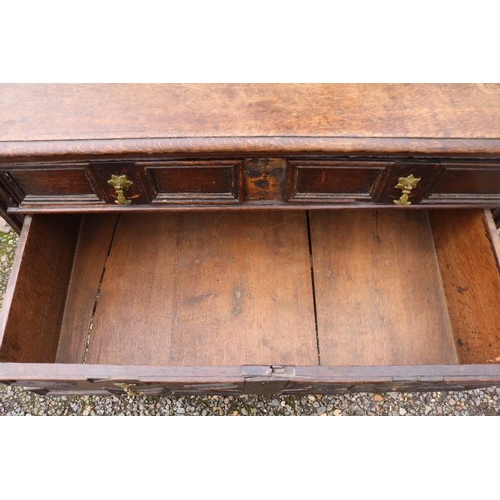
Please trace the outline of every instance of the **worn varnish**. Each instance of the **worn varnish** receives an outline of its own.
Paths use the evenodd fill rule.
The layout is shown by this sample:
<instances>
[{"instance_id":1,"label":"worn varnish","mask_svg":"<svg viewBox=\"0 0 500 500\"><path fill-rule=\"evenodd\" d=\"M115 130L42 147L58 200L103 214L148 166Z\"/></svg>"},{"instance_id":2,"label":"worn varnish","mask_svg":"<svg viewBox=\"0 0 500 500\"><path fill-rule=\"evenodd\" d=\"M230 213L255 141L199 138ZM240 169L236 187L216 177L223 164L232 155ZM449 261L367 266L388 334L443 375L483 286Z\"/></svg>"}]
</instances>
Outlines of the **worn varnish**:
<instances>
[{"instance_id":1,"label":"worn varnish","mask_svg":"<svg viewBox=\"0 0 500 500\"><path fill-rule=\"evenodd\" d=\"M288 177L287 188L285 199L290 202L311 203L326 203L330 202L334 204L366 200L370 200L377 191L381 180L385 177L385 173L395 162L343 160L331 161L317 160L304 160L302 161L290 161L287 173Z\"/></svg>"},{"instance_id":2,"label":"worn varnish","mask_svg":"<svg viewBox=\"0 0 500 500\"><path fill-rule=\"evenodd\" d=\"M249 153L264 156L271 154L388 154L405 155L422 154L491 156L500 154L500 126L498 120L500 105L500 87L496 84L458 84L437 85L415 84L178 84L100 84L16 85L0 85L0 161L29 157L81 157L166 154L188 155Z\"/></svg>"},{"instance_id":3,"label":"worn varnish","mask_svg":"<svg viewBox=\"0 0 500 500\"><path fill-rule=\"evenodd\" d=\"M137 167L144 170L147 179L154 197L154 203L177 203L184 204L217 203L225 204L230 203L240 203L242 195L242 162L231 160L207 161L145 161L136 163Z\"/></svg>"},{"instance_id":4,"label":"worn varnish","mask_svg":"<svg viewBox=\"0 0 500 500\"><path fill-rule=\"evenodd\" d=\"M21 385L43 394L221 394L289 394L393 390L465 389L500 384L500 361L497 305L500 299L500 244L491 210L500 208L500 89L499 85L335 85L327 84L245 85L6 85L0 86L0 213L18 230L24 227L4 306L0 347L0 381ZM422 179L407 197L411 205L394 205L403 194L398 184L409 174ZM132 183L125 199L108 183L111 175L126 175Z\"/></svg>"},{"instance_id":5,"label":"worn varnish","mask_svg":"<svg viewBox=\"0 0 500 500\"><path fill-rule=\"evenodd\" d=\"M486 200L497 194L500 184L500 165L496 164L482 163L459 163L443 162L443 173L438 179L432 190L431 200L435 197L440 197L442 198L454 196L457 198L465 199L468 197L482 197Z\"/></svg>"},{"instance_id":6,"label":"worn varnish","mask_svg":"<svg viewBox=\"0 0 500 500\"><path fill-rule=\"evenodd\" d=\"M244 195L245 201L258 201L263 200L273 202L281 202L284 198L286 182L287 163L284 159L276 158L253 158L245 161L244 166Z\"/></svg>"},{"instance_id":7,"label":"worn varnish","mask_svg":"<svg viewBox=\"0 0 500 500\"><path fill-rule=\"evenodd\" d=\"M310 84L241 84L237 85L223 84L107 84L11 85L0 86L0 141L22 141L94 139L206 137L236 137L281 136L457 138L500 138L500 125L497 112L500 106L500 86L493 84L487 85L467 84L431 85L427 84L391 85L363 84L352 85Z\"/></svg>"},{"instance_id":8,"label":"worn varnish","mask_svg":"<svg viewBox=\"0 0 500 500\"><path fill-rule=\"evenodd\" d=\"M284 364L316 364L317 355L306 221L304 213L288 214L174 214L121 215L107 265L96 310L88 357L88 363L174 365Z\"/></svg>"},{"instance_id":9,"label":"worn varnish","mask_svg":"<svg viewBox=\"0 0 500 500\"><path fill-rule=\"evenodd\" d=\"M437 260L435 254L431 229L425 212L373 212L349 211L339 215L334 212L311 213L311 231L321 363L327 365L369 365L448 364L457 362Z\"/></svg>"},{"instance_id":10,"label":"worn varnish","mask_svg":"<svg viewBox=\"0 0 500 500\"><path fill-rule=\"evenodd\" d=\"M497 118L500 112L500 85L344 84L120 84L80 85L0 85L0 188L7 193L0 209L18 230L23 213L110 212L123 211L109 182L111 175L126 175L132 183L127 194L127 208L138 211L199 210L259 210L276 209L357 208L393 207L401 194L396 187L399 178L412 174L422 179L409 197L412 208L429 206L497 208L500 204L500 129Z\"/></svg>"}]
</instances>

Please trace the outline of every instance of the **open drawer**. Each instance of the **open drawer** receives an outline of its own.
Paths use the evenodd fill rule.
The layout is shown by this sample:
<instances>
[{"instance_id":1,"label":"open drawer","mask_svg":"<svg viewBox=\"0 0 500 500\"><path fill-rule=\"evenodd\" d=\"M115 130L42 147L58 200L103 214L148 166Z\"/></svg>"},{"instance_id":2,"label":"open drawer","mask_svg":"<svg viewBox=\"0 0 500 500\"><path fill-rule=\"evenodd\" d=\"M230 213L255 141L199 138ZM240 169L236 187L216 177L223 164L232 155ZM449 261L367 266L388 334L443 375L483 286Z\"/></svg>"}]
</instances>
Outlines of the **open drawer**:
<instances>
[{"instance_id":1,"label":"open drawer","mask_svg":"<svg viewBox=\"0 0 500 500\"><path fill-rule=\"evenodd\" d=\"M40 214L26 217L4 304L0 342L0 380L46 394L167 393L318 393L359 391L464 389L500 384L500 307L499 240L490 211L474 210L406 211L216 212L93 214Z\"/></svg>"}]
</instances>

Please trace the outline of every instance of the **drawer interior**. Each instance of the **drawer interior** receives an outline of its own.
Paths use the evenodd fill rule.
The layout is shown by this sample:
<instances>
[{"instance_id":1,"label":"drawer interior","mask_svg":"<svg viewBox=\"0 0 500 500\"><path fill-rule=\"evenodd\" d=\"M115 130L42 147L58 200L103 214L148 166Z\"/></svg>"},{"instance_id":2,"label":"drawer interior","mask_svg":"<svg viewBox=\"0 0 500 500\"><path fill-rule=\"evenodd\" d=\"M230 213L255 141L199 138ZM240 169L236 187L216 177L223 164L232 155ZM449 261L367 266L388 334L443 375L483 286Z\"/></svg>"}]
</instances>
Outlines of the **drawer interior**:
<instances>
[{"instance_id":1,"label":"drawer interior","mask_svg":"<svg viewBox=\"0 0 500 500\"><path fill-rule=\"evenodd\" d=\"M490 211L472 210L411 210L376 211L214 212L91 214L39 214L26 218L3 309L0 362L178 366L288 365L292 366L466 364L500 362L500 285L498 236Z\"/></svg>"}]
</instances>

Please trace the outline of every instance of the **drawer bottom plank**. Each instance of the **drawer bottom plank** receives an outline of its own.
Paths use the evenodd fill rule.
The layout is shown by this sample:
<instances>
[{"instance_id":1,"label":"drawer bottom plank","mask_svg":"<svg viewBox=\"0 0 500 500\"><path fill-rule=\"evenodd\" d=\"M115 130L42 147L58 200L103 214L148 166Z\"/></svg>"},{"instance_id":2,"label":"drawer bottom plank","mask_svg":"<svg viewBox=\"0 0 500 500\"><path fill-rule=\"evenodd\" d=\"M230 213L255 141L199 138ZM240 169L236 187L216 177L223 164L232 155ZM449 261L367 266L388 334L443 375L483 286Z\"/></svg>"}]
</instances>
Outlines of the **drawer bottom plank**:
<instances>
[{"instance_id":1,"label":"drawer bottom plank","mask_svg":"<svg viewBox=\"0 0 500 500\"><path fill-rule=\"evenodd\" d=\"M306 212L289 214L276 212L257 214L239 213L123 214L120 218L107 264L96 308L87 362L100 364L191 365L229 365L276 364L309 365L318 361Z\"/></svg>"},{"instance_id":2,"label":"drawer bottom plank","mask_svg":"<svg viewBox=\"0 0 500 500\"><path fill-rule=\"evenodd\" d=\"M65 311L62 323L60 340L56 362L61 363L83 363L85 356L88 336L95 304L97 300L100 286L118 218L118 214L87 214L82 217L80 232L68 292Z\"/></svg>"},{"instance_id":3,"label":"drawer bottom plank","mask_svg":"<svg viewBox=\"0 0 500 500\"><path fill-rule=\"evenodd\" d=\"M388 365L453 364L458 362L448 317L446 304L427 213L413 211L373 212L347 211L340 214L331 211L310 213L319 342L321 365Z\"/></svg>"}]
</instances>

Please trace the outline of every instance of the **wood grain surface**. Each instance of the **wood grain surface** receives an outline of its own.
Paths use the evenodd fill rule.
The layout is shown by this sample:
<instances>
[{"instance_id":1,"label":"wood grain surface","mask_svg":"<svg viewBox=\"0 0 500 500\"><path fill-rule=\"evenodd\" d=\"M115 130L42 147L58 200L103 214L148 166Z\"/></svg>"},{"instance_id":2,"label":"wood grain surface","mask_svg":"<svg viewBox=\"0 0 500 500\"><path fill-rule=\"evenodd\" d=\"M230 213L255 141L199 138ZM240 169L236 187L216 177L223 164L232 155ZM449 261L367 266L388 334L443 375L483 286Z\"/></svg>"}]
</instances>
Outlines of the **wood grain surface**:
<instances>
[{"instance_id":1,"label":"wood grain surface","mask_svg":"<svg viewBox=\"0 0 500 500\"><path fill-rule=\"evenodd\" d=\"M460 84L431 85L426 84L110 84L6 84L0 87L0 141L21 141L136 138L298 136L350 137L500 138L500 85Z\"/></svg>"},{"instance_id":2,"label":"wood grain surface","mask_svg":"<svg viewBox=\"0 0 500 500\"><path fill-rule=\"evenodd\" d=\"M107 214L94 215L88 214L82 216L82 220L67 296L56 360L59 363L83 363L86 344L95 304L96 304L104 270L119 215Z\"/></svg>"},{"instance_id":3,"label":"wood grain surface","mask_svg":"<svg viewBox=\"0 0 500 500\"><path fill-rule=\"evenodd\" d=\"M460 363L500 363L500 276L498 235L490 213L485 214L482 210L455 210L452 217L441 211L432 211L430 218L435 237L437 255L440 265L453 333L455 337Z\"/></svg>"},{"instance_id":4,"label":"wood grain surface","mask_svg":"<svg viewBox=\"0 0 500 500\"><path fill-rule=\"evenodd\" d=\"M275 212L263 214L208 213L204 214L124 214L120 218L106 269L96 310L88 357L88 363L173 365L217 365L274 364L308 365L317 363L317 352L307 227L305 213L284 214Z\"/></svg>"},{"instance_id":5,"label":"wood grain surface","mask_svg":"<svg viewBox=\"0 0 500 500\"><path fill-rule=\"evenodd\" d=\"M426 212L377 212L347 211L340 214L333 212L315 212L310 214L320 357L322 365L357 365L444 364L457 363L457 359L428 218Z\"/></svg>"},{"instance_id":6,"label":"wood grain surface","mask_svg":"<svg viewBox=\"0 0 500 500\"><path fill-rule=\"evenodd\" d=\"M123 383L132 384L133 391L146 394L205 394L250 393L256 389L260 393L263 385L277 388L281 394L323 394L363 392L461 390L500 385L500 365L483 365L349 366L299 366L285 376L275 374L270 366L199 367L137 366L56 364L44 364L0 363L0 381L17 386L22 386L41 394L59 395L92 394L125 394Z\"/></svg>"},{"instance_id":7,"label":"wood grain surface","mask_svg":"<svg viewBox=\"0 0 500 500\"><path fill-rule=\"evenodd\" d=\"M39 215L27 219L20 240L3 310L3 338L1 342L0 361L13 361L21 363L47 362L54 363L56 355L69 280L77 241L80 217L73 215Z\"/></svg>"}]
</instances>

